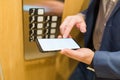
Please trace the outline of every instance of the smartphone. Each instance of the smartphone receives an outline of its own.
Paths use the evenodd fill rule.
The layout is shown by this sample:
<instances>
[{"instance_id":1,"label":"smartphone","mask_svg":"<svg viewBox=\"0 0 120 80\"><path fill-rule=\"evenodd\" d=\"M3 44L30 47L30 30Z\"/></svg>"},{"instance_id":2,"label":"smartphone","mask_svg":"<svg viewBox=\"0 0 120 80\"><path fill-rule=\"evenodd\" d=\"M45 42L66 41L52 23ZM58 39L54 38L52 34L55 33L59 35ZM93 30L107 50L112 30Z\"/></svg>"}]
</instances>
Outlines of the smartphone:
<instances>
[{"instance_id":1,"label":"smartphone","mask_svg":"<svg viewBox=\"0 0 120 80\"><path fill-rule=\"evenodd\" d=\"M51 51L59 51L66 48L71 49L77 49L81 47L76 43L74 39L70 38L62 38L58 39L60 38L56 38L54 39L37 39L37 44L39 45L40 51L46 52Z\"/></svg>"}]
</instances>

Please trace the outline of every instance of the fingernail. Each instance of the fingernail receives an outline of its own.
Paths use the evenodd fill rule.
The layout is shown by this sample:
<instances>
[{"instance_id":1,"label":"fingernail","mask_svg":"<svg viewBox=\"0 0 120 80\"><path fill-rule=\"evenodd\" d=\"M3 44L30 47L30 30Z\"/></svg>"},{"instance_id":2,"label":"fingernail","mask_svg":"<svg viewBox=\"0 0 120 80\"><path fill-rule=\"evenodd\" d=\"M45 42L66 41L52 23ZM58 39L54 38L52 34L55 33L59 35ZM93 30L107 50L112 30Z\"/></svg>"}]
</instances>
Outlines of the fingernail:
<instances>
[{"instance_id":1,"label":"fingernail","mask_svg":"<svg viewBox=\"0 0 120 80\"><path fill-rule=\"evenodd\" d=\"M63 38L66 38L66 35L63 35Z\"/></svg>"},{"instance_id":2,"label":"fingernail","mask_svg":"<svg viewBox=\"0 0 120 80\"><path fill-rule=\"evenodd\" d=\"M81 32L85 33L87 31L84 29L82 29Z\"/></svg>"}]
</instances>

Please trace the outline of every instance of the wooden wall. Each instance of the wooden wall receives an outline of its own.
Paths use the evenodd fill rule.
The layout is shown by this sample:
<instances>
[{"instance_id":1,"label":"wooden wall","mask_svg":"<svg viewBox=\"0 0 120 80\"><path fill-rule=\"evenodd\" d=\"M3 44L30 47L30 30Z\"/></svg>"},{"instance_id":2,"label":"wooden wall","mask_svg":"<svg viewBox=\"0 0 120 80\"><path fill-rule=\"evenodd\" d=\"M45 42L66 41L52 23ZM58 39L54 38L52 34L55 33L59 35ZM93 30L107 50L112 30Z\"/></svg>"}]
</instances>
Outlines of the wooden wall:
<instances>
[{"instance_id":1,"label":"wooden wall","mask_svg":"<svg viewBox=\"0 0 120 80\"><path fill-rule=\"evenodd\" d=\"M0 62L2 66L3 72L4 80L25 80L24 77L24 65L23 48L23 35L22 18L22 1L20 0L0 0Z\"/></svg>"}]
</instances>

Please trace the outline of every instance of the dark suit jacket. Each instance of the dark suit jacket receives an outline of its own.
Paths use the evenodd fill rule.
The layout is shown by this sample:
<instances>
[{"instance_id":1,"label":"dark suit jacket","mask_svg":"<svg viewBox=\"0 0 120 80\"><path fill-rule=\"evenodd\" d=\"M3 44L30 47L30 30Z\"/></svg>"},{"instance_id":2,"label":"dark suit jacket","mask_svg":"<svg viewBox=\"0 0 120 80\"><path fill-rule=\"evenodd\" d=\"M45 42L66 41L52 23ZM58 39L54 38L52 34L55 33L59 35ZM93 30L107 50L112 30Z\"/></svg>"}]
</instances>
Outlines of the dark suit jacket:
<instances>
[{"instance_id":1,"label":"dark suit jacket","mask_svg":"<svg viewBox=\"0 0 120 80\"><path fill-rule=\"evenodd\" d=\"M110 17L107 22L105 28L103 35L103 36L100 49L99 51L95 51L95 55L93 61L93 67L94 67L97 78L96 80L120 80L120 0L118 0L118 2ZM86 17L87 31L85 35L85 46L89 48L94 49L93 46L92 37L95 25L98 12L99 6L99 1L101 0L93 0L86 13Z\"/></svg>"}]
</instances>

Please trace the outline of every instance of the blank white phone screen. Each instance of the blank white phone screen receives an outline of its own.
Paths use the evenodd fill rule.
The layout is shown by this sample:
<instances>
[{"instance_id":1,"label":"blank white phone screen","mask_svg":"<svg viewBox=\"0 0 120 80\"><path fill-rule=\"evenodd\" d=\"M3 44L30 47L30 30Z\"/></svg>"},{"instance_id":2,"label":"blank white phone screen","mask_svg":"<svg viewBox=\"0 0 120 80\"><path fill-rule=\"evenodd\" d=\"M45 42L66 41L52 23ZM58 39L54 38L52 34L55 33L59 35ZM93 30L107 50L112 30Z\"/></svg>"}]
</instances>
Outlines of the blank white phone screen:
<instances>
[{"instance_id":1,"label":"blank white phone screen","mask_svg":"<svg viewBox=\"0 0 120 80\"><path fill-rule=\"evenodd\" d=\"M38 43L39 43L43 51L54 51L64 49L66 48L71 49L76 49L80 48L78 44L71 38L64 38L60 39L56 38L57 39L38 39Z\"/></svg>"}]
</instances>

